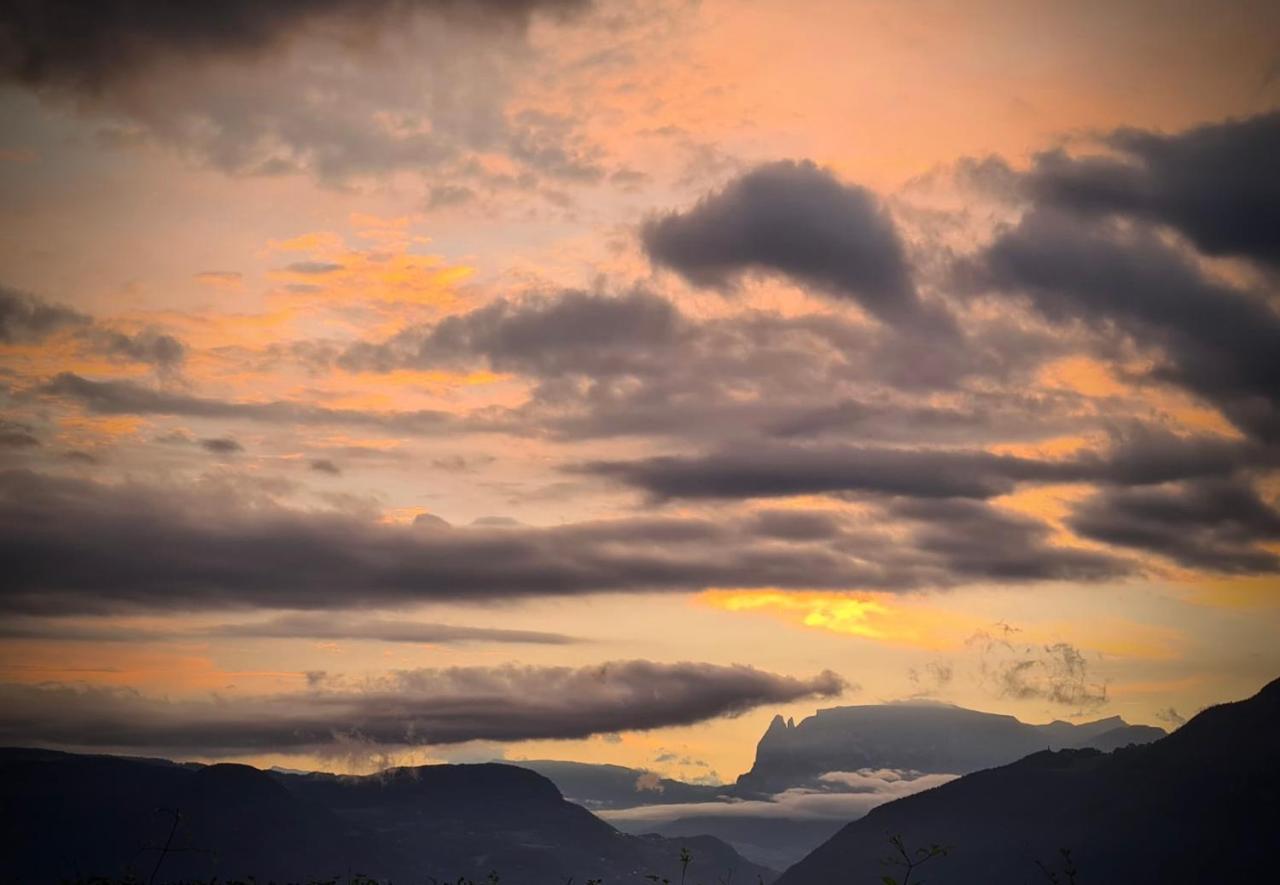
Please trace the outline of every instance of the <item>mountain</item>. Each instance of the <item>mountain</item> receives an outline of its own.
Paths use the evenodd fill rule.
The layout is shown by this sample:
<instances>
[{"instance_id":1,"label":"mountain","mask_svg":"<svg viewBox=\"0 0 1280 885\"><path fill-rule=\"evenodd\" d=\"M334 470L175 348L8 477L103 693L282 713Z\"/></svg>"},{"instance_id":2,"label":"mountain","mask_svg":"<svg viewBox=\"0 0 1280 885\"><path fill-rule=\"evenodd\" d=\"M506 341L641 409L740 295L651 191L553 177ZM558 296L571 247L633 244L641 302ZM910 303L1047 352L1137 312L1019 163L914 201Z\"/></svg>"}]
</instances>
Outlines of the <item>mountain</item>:
<instances>
[{"instance_id":1,"label":"mountain","mask_svg":"<svg viewBox=\"0 0 1280 885\"><path fill-rule=\"evenodd\" d=\"M367 777L267 772L243 765L180 765L166 761L79 755L38 750L0 749L0 882L28 884L99 875L119 876L131 869L147 877L161 855L158 849L172 838L157 881L255 876L260 881L304 881L355 872L395 881L481 879L494 870L508 883L602 880L642 884L649 873L677 881L681 848L691 851L690 875L772 880L772 871L743 860L727 844L704 835L678 839L625 835L584 809L565 800L552 782L534 772L507 765L447 765L392 769Z\"/></svg>"},{"instance_id":2,"label":"mountain","mask_svg":"<svg viewBox=\"0 0 1280 885\"><path fill-rule=\"evenodd\" d=\"M679 840L693 834L712 836L729 844L740 854L753 862L774 869L785 869L804 857L843 827L848 819L818 818L795 818L779 816L713 815L700 814L696 816L650 821L610 820L624 832L639 833L649 832Z\"/></svg>"},{"instance_id":3,"label":"mountain","mask_svg":"<svg viewBox=\"0 0 1280 885\"><path fill-rule=\"evenodd\" d=\"M593 810L627 808L642 805L713 801L727 793L727 787L693 784L657 776L645 770L610 764L598 764L545 760L516 761L511 764L538 772L555 783L568 800Z\"/></svg>"},{"instance_id":4,"label":"mountain","mask_svg":"<svg viewBox=\"0 0 1280 885\"><path fill-rule=\"evenodd\" d=\"M825 885L833 881L878 883L889 870L881 862L891 851L887 838L900 834L909 850L935 843L950 847L949 854L929 862L928 881L1001 885L1046 880L1036 867L1037 862L1056 869L1064 882L1059 849L1068 848L1081 881L1122 883L1158 882L1164 885L1235 881L1276 881L1280 864L1275 848L1280 820L1280 679L1247 700L1210 708L1167 737L1143 746L1129 746L1107 754L1095 749L1043 751L1002 767L973 773L938 788L883 805L846 827L779 878L777 885Z\"/></svg>"},{"instance_id":5,"label":"mountain","mask_svg":"<svg viewBox=\"0 0 1280 885\"><path fill-rule=\"evenodd\" d=\"M753 768L738 778L736 792L740 797L767 796L789 788L815 785L823 773L869 769L907 769L919 772L962 774L1007 763L1046 748L1114 747L1153 741L1164 735L1164 730L1147 726L1130 726L1117 716L1079 725L1058 721L1043 725L1029 725L1009 716L981 712L939 703L917 702L826 708L796 724L777 715L758 744Z\"/></svg>"},{"instance_id":6,"label":"mountain","mask_svg":"<svg viewBox=\"0 0 1280 885\"><path fill-rule=\"evenodd\" d=\"M329 876L352 869L362 872L399 868L399 860L375 840L350 830L334 813L304 801L259 770L242 765L184 766L162 761L5 749L0 755L0 882L41 883L97 875L116 876L130 869L150 874L173 828L172 851L164 859L162 879L254 874L263 880ZM182 814L174 830L174 810Z\"/></svg>"}]
</instances>

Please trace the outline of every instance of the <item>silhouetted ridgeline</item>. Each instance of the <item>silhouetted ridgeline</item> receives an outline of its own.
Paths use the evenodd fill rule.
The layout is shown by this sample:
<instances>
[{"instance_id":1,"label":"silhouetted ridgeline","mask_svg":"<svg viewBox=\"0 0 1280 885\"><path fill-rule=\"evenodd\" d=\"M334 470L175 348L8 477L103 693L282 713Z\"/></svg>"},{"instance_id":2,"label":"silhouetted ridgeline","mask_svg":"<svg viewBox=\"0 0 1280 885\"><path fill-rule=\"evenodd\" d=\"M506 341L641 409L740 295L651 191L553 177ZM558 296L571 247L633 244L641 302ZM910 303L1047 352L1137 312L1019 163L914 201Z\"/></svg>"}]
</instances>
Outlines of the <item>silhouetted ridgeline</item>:
<instances>
[{"instance_id":1,"label":"silhouetted ridgeline","mask_svg":"<svg viewBox=\"0 0 1280 885\"><path fill-rule=\"evenodd\" d=\"M507 765L423 766L359 778L267 772L243 765L192 766L162 761L10 749L0 752L0 882L28 885L100 875L120 877L131 869L149 875L174 823L173 808L183 815L157 881L255 876L259 882L325 879L354 872L401 882L454 881L461 875L481 881L494 870L510 885L602 879L610 883L647 883L647 873L678 880L681 848L688 847L710 880L733 869L735 882L771 881L776 874L743 860L725 843L706 837L675 840L624 835L582 808L565 801L551 781L533 772Z\"/></svg>"},{"instance_id":2,"label":"silhouetted ridgeline","mask_svg":"<svg viewBox=\"0 0 1280 885\"><path fill-rule=\"evenodd\" d=\"M496 764L393 769L371 777L265 772L243 765L199 765L9 748L0 752L0 881L25 885L136 871L146 880L167 840L171 844L157 882L255 877L259 882L345 879L351 872L402 882L483 880L495 870L505 885L557 885L566 881L645 884L649 875L680 882L682 848L692 852L689 885L769 882L771 872L744 860L722 841L702 835L676 839L626 835L565 799L550 781L533 771ZM1059 864L1059 848L1070 848L1082 882L1170 884L1276 880L1275 838L1280 831L1280 679L1246 701L1209 708L1167 738L1106 753L1092 748L1037 752L1014 763L972 773L942 786L884 805L844 828L777 879L777 885L881 883L891 836L901 835L909 849L938 843L951 851L930 861L926 878L937 885L1010 885L1043 880L1036 863ZM942 734L933 749L904 744L904 753L959 752ZM1106 720L1076 734L1092 740L1115 740Z\"/></svg>"},{"instance_id":3,"label":"silhouetted ridgeline","mask_svg":"<svg viewBox=\"0 0 1280 885\"><path fill-rule=\"evenodd\" d=\"M1278 679L1249 700L1209 708L1169 736L1146 746L1124 748L1108 754L1088 749L1040 752L1004 767L974 773L937 788L880 807L842 830L782 876L777 885L830 885L837 882L877 882L889 835L902 834L908 846L943 844L954 850L930 864L926 875L929 882L1011 885L1044 880L1034 863L1053 863L1062 847L1070 848L1082 882L1176 885L1227 882L1272 882L1280 880L1280 859L1275 851L1280 828L1280 688Z\"/></svg>"},{"instance_id":4,"label":"silhouetted ridgeline","mask_svg":"<svg viewBox=\"0 0 1280 885\"><path fill-rule=\"evenodd\" d=\"M1130 725L1118 716L1081 724L1057 721L1044 725L1026 724L1011 716L975 711L942 703L922 702L826 708L797 724L776 717L758 744L754 767L738 779L737 793L743 796L772 794L791 787L814 784L826 772L889 768L931 773L963 774L1010 762L1040 750L1089 747L1106 750L1134 743L1147 743L1164 736L1163 729Z\"/></svg>"}]
</instances>

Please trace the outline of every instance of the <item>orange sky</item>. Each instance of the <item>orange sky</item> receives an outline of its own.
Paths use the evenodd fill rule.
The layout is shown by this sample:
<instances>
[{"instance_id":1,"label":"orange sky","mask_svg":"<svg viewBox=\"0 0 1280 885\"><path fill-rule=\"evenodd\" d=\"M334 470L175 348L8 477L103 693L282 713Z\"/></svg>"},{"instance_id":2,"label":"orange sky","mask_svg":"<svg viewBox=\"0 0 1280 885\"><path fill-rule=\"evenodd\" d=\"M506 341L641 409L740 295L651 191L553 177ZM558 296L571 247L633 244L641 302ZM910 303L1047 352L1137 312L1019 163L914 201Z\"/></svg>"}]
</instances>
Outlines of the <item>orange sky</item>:
<instances>
[{"instance_id":1,"label":"orange sky","mask_svg":"<svg viewBox=\"0 0 1280 885\"><path fill-rule=\"evenodd\" d=\"M996 267L990 248L1042 208L1027 189L1047 151L1114 157L1118 128L1174 139L1196 125L1272 119L1280 101L1274 4L895 2L599 2L519 17L416 14L389 26L305 20L258 52L225 47L180 64L163 44L83 85L72 73L33 83L6 67L0 90L0 357L6 550L25 551L0 637L0 683L136 690L144 698L210 702L307 693L309 671L361 679L422 668L591 665L619 659L744 665L805 680L830 669L848 683L840 698L775 698L705 722L568 737L388 748L407 759L572 758L649 767L677 777L731 779L749 766L756 740L773 714L924 696L1035 720L1112 715L1167 727L1212 702L1246 695L1280 671L1276 447L1228 395L1166 371L1191 333L1159 319L1055 307L1053 297L971 282ZM724 250L760 168L792 185L807 173L842 206L874 205L906 267L920 328L893 327L850 267L836 281L777 257L666 258L652 243L661 216ZM1238 459L1213 492L1257 503L1247 527L1230 513L1184 524L1186 551L1152 542L1145 528L1091 529L1126 504L1197 500L1199 473L1126 488L1098 465L1130 446L1161 444ZM1087 222L1132 250L1164 248L1218 296L1277 310L1274 266L1248 252L1216 253L1174 222L1137 215ZM574 642L488 638L410 642L341 634L341 624L371 616L396 621L558 634ZM268 544L316 531L312 559L361 538L333 579L284 587ZM424 574L473 542L511 553L387 590L400 556L422 541ZM221 630L296 612L324 612L339 628L284 637ZM371 765L347 746L253 754L256 761L337 768ZM878 466L852 486L815 483L806 471L853 456ZM686 460L702 467L669 482L697 486L730 464L721 492L672 491L653 476ZM908 469L896 487L883 485L903 450L970 466ZM724 493L758 459L779 459L761 491ZM1039 679L1012 691L992 673L1034 659ZM992 483L976 493L917 490L953 468L955 483ZM69 526L113 527L58 548L61 513ZM951 339L924 320L930 309L961 330ZM114 557L158 565L106 575ZM163 565L185 537L190 568ZM1048 688L1066 680L1077 703L1059 704ZM727 205L704 235L693 222ZM674 747L689 765L653 761ZM808 478L773 489L788 469Z\"/></svg>"}]
</instances>

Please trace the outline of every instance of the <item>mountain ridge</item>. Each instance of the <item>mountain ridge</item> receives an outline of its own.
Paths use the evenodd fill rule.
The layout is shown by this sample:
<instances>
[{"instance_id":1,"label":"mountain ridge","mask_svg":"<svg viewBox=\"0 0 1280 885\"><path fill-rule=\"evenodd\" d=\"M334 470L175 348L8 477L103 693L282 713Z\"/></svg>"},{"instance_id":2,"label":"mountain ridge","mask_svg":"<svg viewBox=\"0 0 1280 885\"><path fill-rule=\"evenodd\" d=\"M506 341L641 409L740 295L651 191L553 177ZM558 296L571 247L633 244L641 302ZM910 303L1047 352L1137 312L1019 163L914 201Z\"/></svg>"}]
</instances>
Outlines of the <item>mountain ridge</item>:
<instances>
[{"instance_id":1,"label":"mountain ridge","mask_svg":"<svg viewBox=\"0 0 1280 885\"><path fill-rule=\"evenodd\" d=\"M781 876L777 885L819 885L856 871L857 881L878 882L890 836L901 836L910 849L935 844L950 845L950 853L930 866L930 878L955 882L1014 885L1037 877L1036 863L1052 864L1062 848L1070 849L1083 881L1189 883L1242 880L1265 881L1274 877L1277 866L1271 846L1280 827L1280 766L1274 748L1280 735L1280 680L1275 680L1249 699L1208 708L1172 734L1148 745L1123 747L1110 753L1088 748L1039 751L1008 765L978 771L938 787L879 806L846 826Z\"/></svg>"},{"instance_id":2,"label":"mountain ridge","mask_svg":"<svg viewBox=\"0 0 1280 885\"><path fill-rule=\"evenodd\" d=\"M357 872L384 880L421 881L424 875L450 882L463 875L479 882L494 870L507 882L543 882L588 877L623 883L646 883L650 874L675 881L682 848L690 848L699 867L770 882L776 873L746 860L720 839L700 835L676 839L625 834L565 798L551 781L528 769L499 763L406 767L358 777L319 773L293 774L231 763L208 765L7 747L0 750L0 882L25 884L149 872L172 831L172 851L164 856L161 881L255 876L261 881L304 881Z\"/></svg>"}]
</instances>

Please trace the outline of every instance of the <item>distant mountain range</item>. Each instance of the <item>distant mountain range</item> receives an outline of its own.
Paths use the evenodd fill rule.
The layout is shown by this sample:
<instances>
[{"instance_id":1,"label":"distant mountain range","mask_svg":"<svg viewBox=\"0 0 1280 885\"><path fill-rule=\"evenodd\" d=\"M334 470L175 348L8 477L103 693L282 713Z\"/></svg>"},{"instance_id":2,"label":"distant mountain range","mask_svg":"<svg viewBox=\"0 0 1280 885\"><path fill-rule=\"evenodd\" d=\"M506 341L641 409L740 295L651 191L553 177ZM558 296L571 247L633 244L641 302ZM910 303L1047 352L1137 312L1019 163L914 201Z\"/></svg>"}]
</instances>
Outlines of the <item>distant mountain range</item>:
<instances>
[{"instance_id":1,"label":"distant mountain range","mask_svg":"<svg viewBox=\"0 0 1280 885\"><path fill-rule=\"evenodd\" d=\"M295 881L355 872L398 881L482 879L494 870L508 883L602 880L612 883L646 883L648 874L678 882L681 848L693 854L692 882L768 882L791 863L784 885L805 885L862 870L885 855L885 825L844 824L879 804L957 776L1032 756L1008 768L977 773L875 810L865 821L885 819L886 810L941 796L966 795L980 813L995 813L985 798L1047 780L1035 799L1055 808L1077 808L1103 760L1133 758L1134 748L1107 757L1099 752L1160 739L1162 729L1129 725L1117 717L1081 724L1028 725L1015 719L931 702L831 708L795 724L776 716L759 743L753 767L734 784L715 786L684 783L637 768L544 760L391 769L370 777L351 777L234 765L179 764L164 760L79 755L42 750L0 749L0 883L35 883L133 870L147 876L173 833L158 881L255 875L259 880ZM960 848L946 862L996 851L980 832L954 826L948 815L969 816L970 809L952 803L939 810L926 802L921 825L892 830L917 841L954 841ZM1034 851L1051 860L1059 845L1081 845L1081 830L1055 818L1029 830L1014 856L1024 859Z\"/></svg>"},{"instance_id":2,"label":"distant mountain range","mask_svg":"<svg viewBox=\"0 0 1280 885\"><path fill-rule=\"evenodd\" d=\"M713 801L729 793L730 787L694 784L658 776L649 771L617 765L544 760L521 760L512 764L535 771L553 781L567 799L593 810L620 809L641 805Z\"/></svg>"},{"instance_id":3,"label":"distant mountain range","mask_svg":"<svg viewBox=\"0 0 1280 885\"><path fill-rule=\"evenodd\" d=\"M260 881L290 882L358 873L401 882L454 881L461 875L480 881L494 871L507 883L559 883L597 878L610 883L647 883L647 875L679 880L681 848L688 848L694 859L690 870L709 882L732 871L735 881L771 881L776 873L746 861L720 840L704 837L674 839L623 834L586 810L565 800L553 783L537 773L506 764L448 765L393 769L368 777L266 772L245 765L182 765L164 761L12 749L0 751L0 882L31 885L92 876L119 876L131 870L147 878L160 856L159 849L172 837L157 882L254 876Z\"/></svg>"},{"instance_id":4,"label":"distant mountain range","mask_svg":"<svg viewBox=\"0 0 1280 885\"><path fill-rule=\"evenodd\" d=\"M1108 754L1092 749L1041 751L1009 765L971 774L932 790L885 804L847 826L781 877L776 885L829 885L833 882L878 883L890 872L881 862L891 851L887 838L900 834L909 850L934 844L950 847L948 855L931 861L924 875L929 882L992 885L1050 881L1036 864L1042 864L1062 882L1068 882L1060 849L1068 848L1080 882L1167 884L1276 881L1280 867L1277 837L1280 832L1280 685L1277 679L1249 700L1208 708L1172 734L1149 745L1123 748Z\"/></svg>"},{"instance_id":5,"label":"distant mountain range","mask_svg":"<svg viewBox=\"0 0 1280 885\"><path fill-rule=\"evenodd\" d=\"M1130 725L1118 716L1080 724L1056 721L1043 725L1028 725L1011 716L986 713L940 703L915 702L826 708L797 724L776 716L759 743L752 769L738 778L735 792L739 797L768 796L796 786L816 786L823 774L871 769L905 769L925 773L961 774L1008 763L1039 750L1088 747L1107 750L1133 743L1147 743L1166 735L1156 727Z\"/></svg>"},{"instance_id":6,"label":"distant mountain range","mask_svg":"<svg viewBox=\"0 0 1280 885\"><path fill-rule=\"evenodd\" d=\"M780 870L798 861L852 819L908 790L937 784L937 778L912 779L920 774L957 775L1008 763L1045 748L1092 748L1108 751L1117 747L1150 742L1166 735L1161 728L1128 724L1118 716L1080 724L1057 721L1043 725L1028 725L1010 716L985 713L932 701L826 708L797 724L775 717L758 744L754 766L734 784L710 787L657 778L641 769L545 761L517 762L552 778L567 796L599 812L623 831L678 837L696 833L718 836L754 862ZM843 778L832 774L861 772L867 776Z\"/></svg>"}]
</instances>

